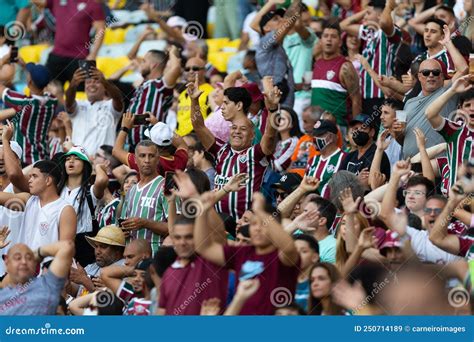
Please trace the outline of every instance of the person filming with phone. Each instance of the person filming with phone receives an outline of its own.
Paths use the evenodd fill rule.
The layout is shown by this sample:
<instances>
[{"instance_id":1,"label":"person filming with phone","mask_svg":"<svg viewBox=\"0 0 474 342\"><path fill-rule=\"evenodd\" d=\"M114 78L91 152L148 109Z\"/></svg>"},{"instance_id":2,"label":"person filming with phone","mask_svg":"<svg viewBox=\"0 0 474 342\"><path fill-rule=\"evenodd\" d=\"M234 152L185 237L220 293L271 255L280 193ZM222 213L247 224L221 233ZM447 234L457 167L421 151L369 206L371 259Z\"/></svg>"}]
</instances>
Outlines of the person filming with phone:
<instances>
[{"instance_id":1,"label":"person filming with phone","mask_svg":"<svg viewBox=\"0 0 474 342\"><path fill-rule=\"evenodd\" d=\"M94 155L99 150L101 145L114 145L116 136L115 128L124 108L121 91L111 82L107 81L101 71L97 69L91 61L84 61L74 74L70 85L65 94L66 98L65 103L67 113L70 115L73 127L72 140L75 144L83 146L86 150L89 156ZM85 84L85 91L87 96L87 100L76 100L76 94L78 87L83 81Z\"/></svg>"}]
</instances>

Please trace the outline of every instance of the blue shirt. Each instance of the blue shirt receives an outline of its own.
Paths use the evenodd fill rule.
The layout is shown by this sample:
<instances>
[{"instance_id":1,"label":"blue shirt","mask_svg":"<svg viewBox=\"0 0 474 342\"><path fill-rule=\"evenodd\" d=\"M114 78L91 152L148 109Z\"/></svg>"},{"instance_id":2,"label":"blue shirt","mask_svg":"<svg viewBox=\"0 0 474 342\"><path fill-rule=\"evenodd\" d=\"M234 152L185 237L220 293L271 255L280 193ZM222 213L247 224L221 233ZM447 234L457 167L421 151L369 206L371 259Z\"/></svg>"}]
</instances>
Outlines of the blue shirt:
<instances>
[{"instance_id":1,"label":"blue shirt","mask_svg":"<svg viewBox=\"0 0 474 342\"><path fill-rule=\"evenodd\" d=\"M310 292L310 283L309 279L303 282L298 282L297 285L295 295L295 301L297 304L299 306L307 312L308 310L308 300Z\"/></svg>"}]
</instances>

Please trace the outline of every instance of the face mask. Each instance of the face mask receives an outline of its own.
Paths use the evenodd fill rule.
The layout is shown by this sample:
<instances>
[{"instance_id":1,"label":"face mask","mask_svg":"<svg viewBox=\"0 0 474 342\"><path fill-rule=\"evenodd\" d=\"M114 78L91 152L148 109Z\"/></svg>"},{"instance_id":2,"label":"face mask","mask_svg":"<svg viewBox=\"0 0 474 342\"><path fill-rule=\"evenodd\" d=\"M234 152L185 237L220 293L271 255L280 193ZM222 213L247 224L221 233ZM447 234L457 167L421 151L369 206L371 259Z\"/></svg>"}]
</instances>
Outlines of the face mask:
<instances>
[{"instance_id":1,"label":"face mask","mask_svg":"<svg viewBox=\"0 0 474 342\"><path fill-rule=\"evenodd\" d=\"M83 314L83 316L96 316L98 315L98 311L90 309L91 308L85 308Z\"/></svg>"},{"instance_id":2,"label":"face mask","mask_svg":"<svg viewBox=\"0 0 474 342\"><path fill-rule=\"evenodd\" d=\"M315 141L316 148L318 151L322 151L328 144L328 141L327 143L326 138L317 138L316 136Z\"/></svg>"},{"instance_id":3,"label":"face mask","mask_svg":"<svg viewBox=\"0 0 474 342\"><path fill-rule=\"evenodd\" d=\"M354 132L352 137L354 142L359 146L365 146L368 142L370 138L368 133L360 131L356 131L358 132Z\"/></svg>"}]
</instances>

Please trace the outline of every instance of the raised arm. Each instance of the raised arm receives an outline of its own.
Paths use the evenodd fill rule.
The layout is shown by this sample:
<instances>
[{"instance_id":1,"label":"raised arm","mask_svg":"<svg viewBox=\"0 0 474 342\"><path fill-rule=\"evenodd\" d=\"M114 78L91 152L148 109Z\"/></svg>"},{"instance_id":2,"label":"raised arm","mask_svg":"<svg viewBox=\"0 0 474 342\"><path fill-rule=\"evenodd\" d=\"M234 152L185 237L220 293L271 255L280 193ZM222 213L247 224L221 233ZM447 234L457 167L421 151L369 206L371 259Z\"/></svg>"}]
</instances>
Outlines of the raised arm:
<instances>
[{"instance_id":1,"label":"raised arm","mask_svg":"<svg viewBox=\"0 0 474 342\"><path fill-rule=\"evenodd\" d=\"M166 67L164 74L164 81L168 87L174 87L178 80L181 75L181 61L179 57L179 53L177 48L175 45L171 45L169 52L169 61Z\"/></svg>"},{"instance_id":2,"label":"raised arm","mask_svg":"<svg viewBox=\"0 0 474 342\"><path fill-rule=\"evenodd\" d=\"M446 120L440 115L441 111L446 104L454 95L458 93L462 93L469 90L473 87L469 80L469 74L454 81L451 87L434 100L428 107L425 112L426 117L434 129L440 129Z\"/></svg>"},{"instance_id":3,"label":"raised arm","mask_svg":"<svg viewBox=\"0 0 474 342\"><path fill-rule=\"evenodd\" d=\"M297 188L278 205L277 210L280 214L282 218L290 217L293 210L296 205L306 193L313 191L319 188L320 181L316 178L312 177L304 176L303 180Z\"/></svg>"},{"instance_id":4,"label":"raised arm","mask_svg":"<svg viewBox=\"0 0 474 342\"><path fill-rule=\"evenodd\" d=\"M147 26L144 30L139 36L132 47L127 56L130 60L132 60L136 58L140 47L143 42L150 35L154 33L155 33L155 31L151 26Z\"/></svg>"},{"instance_id":5,"label":"raised arm","mask_svg":"<svg viewBox=\"0 0 474 342\"><path fill-rule=\"evenodd\" d=\"M362 25L358 24L362 21L367 11L368 10L363 10L347 18L340 22L340 25L341 29L351 35L359 37L360 26Z\"/></svg>"},{"instance_id":6,"label":"raised arm","mask_svg":"<svg viewBox=\"0 0 474 342\"><path fill-rule=\"evenodd\" d=\"M264 4L260 10L259 10L250 24L250 26L252 29L260 34L262 34L261 30L260 29L260 22L263 16L269 11L277 4L283 4L284 2L285 1L274 0L270 0Z\"/></svg>"},{"instance_id":7,"label":"raised arm","mask_svg":"<svg viewBox=\"0 0 474 342\"><path fill-rule=\"evenodd\" d=\"M106 27L105 21L103 20L98 20L93 22L93 28L95 32L95 34L92 47L90 50L89 54L86 59L89 60L95 60L97 57L99 50L101 47L104 39Z\"/></svg>"},{"instance_id":8,"label":"raised arm","mask_svg":"<svg viewBox=\"0 0 474 342\"><path fill-rule=\"evenodd\" d=\"M75 239L77 228L77 216L75 211L72 206L66 206L61 213L60 217L59 228L59 240L69 240L73 241Z\"/></svg>"},{"instance_id":9,"label":"raised arm","mask_svg":"<svg viewBox=\"0 0 474 342\"><path fill-rule=\"evenodd\" d=\"M447 147L447 143L442 143L437 145L436 145L426 149L428 157L431 160L440 154L446 151ZM421 162L421 157L420 153L419 153L411 157L410 161L412 164Z\"/></svg>"},{"instance_id":10,"label":"raised arm","mask_svg":"<svg viewBox=\"0 0 474 342\"><path fill-rule=\"evenodd\" d=\"M348 94L351 99L352 105L352 112L353 116L358 115L356 114L361 113L362 109L362 102L360 89L359 82L359 76L352 63L346 61L341 68L340 73L340 77L342 85L347 89Z\"/></svg>"},{"instance_id":11,"label":"raised arm","mask_svg":"<svg viewBox=\"0 0 474 342\"><path fill-rule=\"evenodd\" d=\"M385 34L389 37L390 37L394 34L395 28L392 17L392 13L395 8L396 8L396 4L395 0L387 0L383 11L380 20L380 24L381 28Z\"/></svg>"},{"instance_id":12,"label":"raised arm","mask_svg":"<svg viewBox=\"0 0 474 342\"><path fill-rule=\"evenodd\" d=\"M105 190L107 187L109 183L109 178L108 178L106 166L103 164L99 164L95 165L96 177L93 188L94 196L99 200L103 198Z\"/></svg>"},{"instance_id":13,"label":"raised arm","mask_svg":"<svg viewBox=\"0 0 474 342\"><path fill-rule=\"evenodd\" d=\"M13 135L14 129L14 125L8 121L7 125L3 126L2 140L4 159L5 170L10 181L16 188L23 192L29 192L29 187L28 180L22 172L21 165L16 155L13 151L10 146L10 142Z\"/></svg>"},{"instance_id":14,"label":"raised arm","mask_svg":"<svg viewBox=\"0 0 474 342\"><path fill-rule=\"evenodd\" d=\"M101 273L101 278L104 284L109 288L116 294L124 278L132 276L134 273L133 267L116 265L113 265L102 268Z\"/></svg>"},{"instance_id":15,"label":"raised arm","mask_svg":"<svg viewBox=\"0 0 474 342\"><path fill-rule=\"evenodd\" d=\"M415 137L416 135L416 140L417 146L420 152L423 176L434 182L435 180L435 176L434 171L431 164L431 161L426 150L425 143L426 145L426 139L424 134L422 130L418 128L415 128L414 131Z\"/></svg>"},{"instance_id":16,"label":"raised arm","mask_svg":"<svg viewBox=\"0 0 474 342\"><path fill-rule=\"evenodd\" d=\"M194 83L191 82L187 84L187 92L191 99L191 120L193 128L197 135L199 140L207 151L213 146L215 142L215 138L211 131L205 126L204 121L200 107L199 98L203 92L199 88L198 76L196 73L196 78Z\"/></svg>"},{"instance_id":17,"label":"raised arm","mask_svg":"<svg viewBox=\"0 0 474 342\"><path fill-rule=\"evenodd\" d=\"M72 261L75 251L74 242L70 240L66 240L64 241L59 241L55 243L43 246L42 246L36 251L36 255L37 259L41 259L50 256L54 257L54 258L49 268L49 272L53 273L56 277L60 278L64 278L68 276Z\"/></svg>"},{"instance_id":18,"label":"raised arm","mask_svg":"<svg viewBox=\"0 0 474 342\"><path fill-rule=\"evenodd\" d=\"M368 227L361 231L356 245L342 269L341 272L342 277L346 278L357 265L363 253L370 248L376 249L376 237L374 236L375 228L373 227Z\"/></svg>"},{"instance_id":19,"label":"raised arm","mask_svg":"<svg viewBox=\"0 0 474 342\"><path fill-rule=\"evenodd\" d=\"M186 41L181 31L176 31L165 22L161 16L161 12L155 11L150 3L146 3L140 7L147 15L149 19L154 21L158 23L161 29L166 35L179 43L183 45Z\"/></svg>"},{"instance_id":20,"label":"raised arm","mask_svg":"<svg viewBox=\"0 0 474 342\"><path fill-rule=\"evenodd\" d=\"M375 175L380 172L381 165L384 152L389 146L390 142L386 140L389 134L389 130L385 130L377 137L376 147L376 151L372 162L370 168L369 175L369 179L368 181L371 188L372 188L372 184L374 180Z\"/></svg>"},{"instance_id":21,"label":"raised arm","mask_svg":"<svg viewBox=\"0 0 474 342\"><path fill-rule=\"evenodd\" d=\"M423 35L425 27L425 26L424 22L431 17L433 17L435 12L438 7L437 5L426 10L415 16L408 21L408 25L412 27L418 34Z\"/></svg>"},{"instance_id":22,"label":"raised arm","mask_svg":"<svg viewBox=\"0 0 474 342\"><path fill-rule=\"evenodd\" d=\"M260 143L263 153L268 156L272 155L275 151L277 142L277 131L272 123L271 125L270 122L276 122L279 120L273 120L275 116L281 115L279 112L280 106L281 92L277 86L274 86L272 78L273 77L265 76L262 81L264 90L265 104L267 109L270 114L267 118L268 123L266 124L265 131L263 135Z\"/></svg>"},{"instance_id":23,"label":"raised arm","mask_svg":"<svg viewBox=\"0 0 474 342\"><path fill-rule=\"evenodd\" d=\"M265 211L264 209L266 201L262 193L253 193L253 203L252 208L254 213L266 228L269 238L272 243L279 251L279 259L285 266L299 266L299 262L300 260L299 255L292 238L283 228L279 222L275 220L272 214Z\"/></svg>"},{"instance_id":24,"label":"raised arm","mask_svg":"<svg viewBox=\"0 0 474 342\"><path fill-rule=\"evenodd\" d=\"M75 113L76 107L76 102L75 98L76 98L77 87L83 82L84 82L87 77L87 72L79 67L74 73L72 79L68 88L65 93L65 105L66 111L70 114Z\"/></svg>"},{"instance_id":25,"label":"raised arm","mask_svg":"<svg viewBox=\"0 0 474 342\"><path fill-rule=\"evenodd\" d=\"M128 166L128 156L129 152L127 152L124 148L125 143L128 135L128 131L130 131L133 127L133 114L129 113L125 113L122 117L121 129L118 134L112 151L112 155L119 161L123 164Z\"/></svg>"},{"instance_id":26,"label":"raised arm","mask_svg":"<svg viewBox=\"0 0 474 342\"><path fill-rule=\"evenodd\" d=\"M288 33L294 26L297 20L295 20L301 16L301 0L294 0L290 6L287 10L284 16L284 21L283 26L279 29L275 31L275 36L274 38L276 43L281 44Z\"/></svg>"},{"instance_id":27,"label":"raised arm","mask_svg":"<svg viewBox=\"0 0 474 342\"><path fill-rule=\"evenodd\" d=\"M444 37L440 44L444 45L444 46L451 57L456 71L452 78L453 83L457 79L467 74L469 69L466 61L460 52L455 46L451 38L451 33L449 28L446 24L443 28Z\"/></svg>"},{"instance_id":28,"label":"raised arm","mask_svg":"<svg viewBox=\"0 0 474 342\"><path fill-rule=\"evenodd\" d=\"M410 173L410 163L406 161L402 160L397 162L394 166L392 172L385 194L382 201L381 210L379 216L385 223L390 214L392 214L395 208L396 199L396 195L399 184L400 179L402 176Z\"/></svg>"}]
</instances>

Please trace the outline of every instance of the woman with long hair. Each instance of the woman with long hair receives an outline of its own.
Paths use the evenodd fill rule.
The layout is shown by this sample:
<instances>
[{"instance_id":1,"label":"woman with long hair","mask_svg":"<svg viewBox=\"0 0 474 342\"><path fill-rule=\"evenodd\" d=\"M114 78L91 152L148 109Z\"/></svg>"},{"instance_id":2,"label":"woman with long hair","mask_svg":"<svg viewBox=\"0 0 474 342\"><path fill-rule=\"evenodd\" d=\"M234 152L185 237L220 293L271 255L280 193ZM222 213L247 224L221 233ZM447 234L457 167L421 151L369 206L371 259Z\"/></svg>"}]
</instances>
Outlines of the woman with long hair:
<instances>
[{"instance_id":1,"label":"woman with long hair","mask_svg":"<svg viewBox=\"0 0 474 342\"><path fill-rule=\"evenodd\" d=\"M60 196L71 204L74 208L77 215L76 246L76 259L83 267L95 261L94 248L86 241L85 236L91 236L96 235L98 228L95 212L97 203L103 196L108 183L108 178L104 165L97 165L95 182L91 186L92 166L84 148L80 146L74 146L70 151L65 154L61 160L61 164L65 171L65 176L64 181L59 185L59 189Z\"/></svg>"},{"instance_id":2,"label":"woman with long hair","mask_svg":"<svg viewBox=\"0 0 474 342\"><path fill-rule=\"evenodd\" d=\"M345 214L342 218L339 226L337 234L336 251L336 265L340 272L343 268L349 257L352 250L353 246L348 246L348 240L345 238L348 233L346 227L347 215ZM353 240L357 241L357 239L363 229L369 227L369 223L366 217L365 217L359 212L354 214L353 223L353 228L352 232L356 235Z\"/></svg>"},{"instance_id":3,"label":"woman with long hair","mask_svg":"<svg viewBox=\"0 0 474 342\"><path fill-rule=\"evenodd\" d=\"M299 119L297 114L291 107L282 106L278 123L277 121L271 123L278 125L277 132L278 130L278 141L274 155L274 159L273 163L276 171L281 172L285 171L291 165L291 157L297 145L298 140L302 135L299 125Z\"/></svg>"},{"instance_id":4,"label":"woman with long hair","mask_svg":"<svg viewBox=\"0 0 474 342\"><path fill-rule=\"evenodd\" d=\"M339 270L332 264L324 262L317 263L310 269L310 292L308 300L308 315L345 315L344 309L333 301L331 292L333 288L341 278Z\"/></svg>"}]
</instances>

